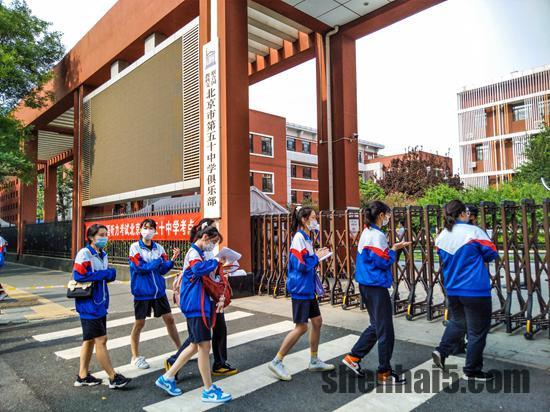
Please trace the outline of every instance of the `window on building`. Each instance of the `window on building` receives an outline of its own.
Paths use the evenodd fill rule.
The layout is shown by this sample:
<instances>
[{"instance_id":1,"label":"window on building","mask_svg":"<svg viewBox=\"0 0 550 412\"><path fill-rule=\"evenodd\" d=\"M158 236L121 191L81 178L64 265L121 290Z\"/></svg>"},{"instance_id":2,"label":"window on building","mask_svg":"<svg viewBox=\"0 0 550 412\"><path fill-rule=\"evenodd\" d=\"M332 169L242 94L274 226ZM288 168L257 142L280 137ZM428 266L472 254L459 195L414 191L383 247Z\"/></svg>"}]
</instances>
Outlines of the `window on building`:
<instances>
[{"instance_id":1,"label":"window on building","mask_svg":"<svg viewBox=\"0 0 550 412\"><path fill-rule=\"evenodd\" d=\"M311 179L312 169L309 167L303 167L303 178L306 179Z\"/></svg>"},{"instance_id":2,"label":"window on building","mask_svg":"<svg viewBox=\"0 0 550 412\"><path fill-rule=\"evenodd\" d=\"M291 203L295 204L296 202L297 204L297 191L293 190L291 192Z\"/></svg>"},{"instance_id":3,"label":"window on building","mask_svg":"<svg viewBox=\"0 0 550 412\"><path fill-rule=\"evenodd\" d=\"M249 153L254 153L253 136L253 134L249 133Z\"/></svg>"},{"instance_id":4,"label":"window on building","mask_svg":"<svg viewBox=\"0 0 550 412\"><path fill-rule=\"evenodd\" d=\"M305 153L310 154L311 152L311 143L307 141L302 141L302 152Z\"/></svg>"},{"instance_id":5,"label":"window on building","mask_svg":"<svg viewBox=\"0 0 550 412\"><path fill-rule=\"evenodd\" d=\"M303 201L310 200L312 199L312 195L311 192L305 191L303 193Z\"/></svg>"},{"instance_id":6,"label":"window on building","mask_svg":"<svg viewBox=\"0 0 550 412\"><path fill-rule=\"evenodd\" d=\"M358 161L359 163L363 163L363 152L359 151L358 154Z\"/></svg>"},{"instance_id":7,"label":"window on building","mask_svg":"<svg viewBox=\"0 0 550 412\"><path fill-rule=\"evenodd\" d=\"M272 138L268 137L262 136L261 141L261 147L262 155L271 156L273 156Z\"/></svg>"},{"instance_id":8,"label":"window on building","mask_svg":"<svg viewBox=\"0 0 550 412\"><path fill-rule=\"evenodd\" d=\"M518 103L520 104L516 104L511 107L512 111L513 121L519 121L524 120L530 117L531 117L531 106L530 104Z\"/></svg>"},{"instance_id":9,"label":"window on building","mask_svg":"<svg viewBox=\"0 0 550 412\"><path fill-rule=\"evenodd\" d=\"M287 150L292 151L296 151L296 141L294 138L288 137L287 136L286 144Z\"/></svg>"},{"instance_id":10,"label":"window on building","mask_svg":"<svg viewBox=\"0 0 550 412\"><path fill-rule=\"evenodd\" d=\"M297 166L295 165L291 165L291 177L297 177Z\"/></svg>"},{"instance_id":11,"label":"window on building","mask_svg":"<svg viewBox=\"0 0 550 412\"><path fill-rule=\"evenodd\" d=\"M475 152L476 160L479 161L483 160L483 145L481 144L479 144L475 146Z\"/></svg>"},{"instance_id":12,"label":"window on building","mask_svg":"<svg viewBox=\"0 0 550 412\"><path fill-rule=\"evenodd\" d=\"M250 186L254 186L254 176L252 172L250 172L249 175L249 184Z\"/></svg>"},{"instance_id":13,"label":"window on building","mask_svg":"<svg viewBox=\"0 0 550 412\"><path fill-rule=\"evenodd\" d=\"M262 177L262 191L266 193L273 193L273 175L271 174L263 174Z\"/></svg>"}]
</instances>

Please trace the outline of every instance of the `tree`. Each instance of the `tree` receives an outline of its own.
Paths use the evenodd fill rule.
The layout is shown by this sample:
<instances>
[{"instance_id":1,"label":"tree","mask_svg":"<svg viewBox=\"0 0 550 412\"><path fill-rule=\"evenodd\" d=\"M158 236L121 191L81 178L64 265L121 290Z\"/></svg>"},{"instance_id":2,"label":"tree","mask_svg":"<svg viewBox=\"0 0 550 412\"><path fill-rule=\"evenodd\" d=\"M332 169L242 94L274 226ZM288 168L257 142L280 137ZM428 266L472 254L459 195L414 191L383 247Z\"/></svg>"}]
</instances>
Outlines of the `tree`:
<instances>
[{"instance_id":1,"label":"tree","mask_svg":"<svg viewBox=\"0 0 550 412\"><path fill-rule=\"evenodd\" d=\"M453 175L452 170L444 160L439 156L421 151L417 148L414 148L409 151L401 158L393 159L389 167L384 167L384 177L377 182L387 194L395 192L400 192L410 197L416 198L422 196L428 188L444 183L449 186L460 190L463 186L458 175Z\"/></svg>"},{"instance_id":2,"label":"tree","mask_svg":"<svg viewBox=\"0 0 550 412\"><path fill-rule=\"evenodd\" d=\"M35 108L40 108L53 98L53 92L44 90L44 86L52 77L51 67L63 56L64 50L60 39L61 33L47 30L51 24L31 15L31 11L23 0L12 0L9 6L0 0L0 184L9 176L15 176L20 178L24 181L28 181L32 175L34 168L22 149L22 142L29 138L31 127L23 125L20 121L13 116L13 110L21 103L24 107Z\"/></svg>"},{"instance_id":3,"label":"tree","mask_svg":"<svg viewBox=\"0 0 550 412\"><path fill-rule=\"evenodd\" d=\"M73 171L72 167L62 166L57 169L57 214L61 221L67 220L71 216L72 210L73 179Z\"/></svg>"},{"instance_id":4,"label":"tree","mask_svg":"<svg viewBox=\"0 0 550 412\"><path fill-rule=\"evenodd\" d=\"M364 181L362 178L359 178L359 185L361 205L364 206L370 201L375 200L379 200L384 199L385 195L384 191L378 184L371 180Z\"/></svg>"},{"instance_id":5,"label":"tree","mask_svg":"<svg viewBox=\"0 0 550 412\"><path fill-rule=\"evenodd\" d=\"M546 182L550 182L550 129L546 124L539 133L531 136L528 141L525 147L525 154L526 160L518 169L514 178L521 181L531 183L540 183L542 178L544 178Z\"/></svg>"}]
</instances>

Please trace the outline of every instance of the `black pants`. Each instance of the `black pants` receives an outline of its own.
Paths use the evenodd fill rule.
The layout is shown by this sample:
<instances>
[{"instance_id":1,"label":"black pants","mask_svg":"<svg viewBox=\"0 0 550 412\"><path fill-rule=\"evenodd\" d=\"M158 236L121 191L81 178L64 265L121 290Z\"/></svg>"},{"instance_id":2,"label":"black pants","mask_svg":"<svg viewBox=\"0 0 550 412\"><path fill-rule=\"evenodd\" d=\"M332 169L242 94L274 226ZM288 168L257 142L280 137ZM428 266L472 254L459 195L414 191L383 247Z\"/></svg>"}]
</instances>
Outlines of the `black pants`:
<instances>
[{"instance_id":1,"label":"black pants","mask_svg":"<svg viewBox=\"0 0 550 412\"><path fill-rule=\"evenodd\" d=\"M391 359L395 340L394 333L391 301L388 289L381 287L359 285L361 295L365 304L369 315L371 324L361 335L359 339L351 350L350 354L355 357L362 358L368 354L377 341L378 343L379 365L378 372L385 372L391 369Z\"/></svg>"},{"instance_id":2,"label":"black pants","mask_svg":"<svg viewBox=\"0 0 550 412\"><path fill-rule=\"evenodd\" d=\"M483 353L486 342L486 338L490 328L492 308L491 297L480 297L448 296L450 319L447 325L440 343L436 349L445 357L451 355L458 342L463 339L464 333L467 333L468 342L466 354L466 360L464 370L464 374L470 374L481 371L483 366Z\"/></svg>"},{"instance_id":3,"label":"black pants","mask_svg":"<svg viewBox=\"0 0 550 412\"><path fill-rule=\"evenodd\" d=\"M224 313L218 313L215 326L212 332L212 348L214 359L213 369L217 369L225 364L227 360L227 328ZM189 339L187 339L178 350L176 354L172 355L169 359L173 364L182 351L190 345Z\"/></svg>"}]
</instances>

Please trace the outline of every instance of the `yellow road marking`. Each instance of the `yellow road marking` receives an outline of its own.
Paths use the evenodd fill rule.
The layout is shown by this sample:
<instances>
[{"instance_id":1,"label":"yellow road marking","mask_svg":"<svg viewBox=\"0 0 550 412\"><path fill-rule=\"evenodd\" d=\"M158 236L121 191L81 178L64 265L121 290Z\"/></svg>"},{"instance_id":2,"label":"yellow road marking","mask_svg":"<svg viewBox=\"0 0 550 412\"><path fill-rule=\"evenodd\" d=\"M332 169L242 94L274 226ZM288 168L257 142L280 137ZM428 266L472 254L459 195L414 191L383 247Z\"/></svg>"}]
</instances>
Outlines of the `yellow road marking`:
<instances>
[{"instance_id":1,"label":"yellow road marking","mask_svg":"<svg viewBox=\"0 0 550 412\"><path fill-rule=\"evenodd\" d=\"M29 320L42 319L52 319L76 316L75 312L71 311L70 309L63 306L43 297L14 287L6 284L4 285L10 290L9 297L17 300L17 302L13 302L13 306L20 307L25 306L25 302L35 313L24 316ZM9 302L1 306L8 307L12 306Z\"/></svg>"}]
</instances>

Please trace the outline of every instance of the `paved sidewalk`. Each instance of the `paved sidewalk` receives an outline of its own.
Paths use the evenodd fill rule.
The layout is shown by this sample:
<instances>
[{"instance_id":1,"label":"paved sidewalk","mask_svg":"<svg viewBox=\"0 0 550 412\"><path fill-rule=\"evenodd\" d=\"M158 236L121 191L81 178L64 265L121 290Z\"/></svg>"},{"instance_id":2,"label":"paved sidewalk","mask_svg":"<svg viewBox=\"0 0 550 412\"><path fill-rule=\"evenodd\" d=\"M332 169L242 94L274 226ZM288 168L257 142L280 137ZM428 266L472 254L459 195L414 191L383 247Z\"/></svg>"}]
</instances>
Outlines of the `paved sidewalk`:
<instances>
[{"instance_id":1,"label":"paved sidewalk","mask_svg":"<svg viewBox=\"0 0 550 412\"><path fill-rule=\"evenodd\" d=\"M505 332L503 325L493 329L488 337L485 353L486 357L545 370L550 371L550 341L547 330L536 334L534 340L529 341L524 338L521 329L510 335ZM404 316L395 316L394 321L396 339L408 342L434 347L438 344L444 329L441 319L430 322L425 319L419 318L412 321L406 320ZM321 311L324 324L359 332L364 330L369 324L368 313L357 308L349 310L344 310L339 306L332 306L328 304L321 304ZM232 307L278 315L289 316L292 312L290 298L281 298L275 299L270 296L253 296L232 301Z\"/></svg>"}]
</instances>

